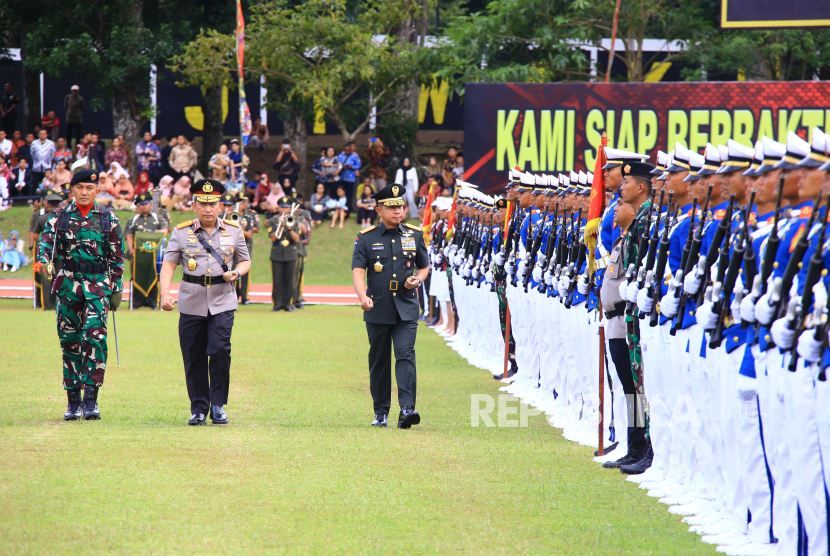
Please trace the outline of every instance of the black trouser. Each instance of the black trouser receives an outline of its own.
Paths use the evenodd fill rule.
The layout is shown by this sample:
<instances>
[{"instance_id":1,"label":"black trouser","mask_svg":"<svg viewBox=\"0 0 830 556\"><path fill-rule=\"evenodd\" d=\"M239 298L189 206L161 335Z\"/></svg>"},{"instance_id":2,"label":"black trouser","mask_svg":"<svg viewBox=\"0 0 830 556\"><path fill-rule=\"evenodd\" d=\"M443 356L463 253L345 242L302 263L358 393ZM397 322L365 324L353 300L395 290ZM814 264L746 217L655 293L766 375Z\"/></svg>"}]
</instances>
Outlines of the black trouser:
<instances>
[{"instance_id":1,"label":"black trouser","mask_svg":"<svg viewBox=\"0 0 830 556\"><path fill-rule=\"evenodd\" d=\"M296 270L294 283L295 283L293 298L293 303L296 308L302 305L302 293L304 265L305 256L299 256L296 265Z\"/></svg>"},{"instance_id":2,"label":"black trouser","mask_svg":"<svg viewBox=\"0 0 830 556\"><path fill-rule=\"evenodd\" d=\"M249 273L245 273L236 283L236 294L240 297L243 302L247 302L249 295Z\"/></svg>"},{"instance_id":3,"label":"black trouser","mask_svg":"<svg viewBox=\"0 0 830 556\"><path fill-rule=\"evenodd\" d=\"M135 283L133 283L131 293L132 299L132 308L137 309L146 306L154 309L157 307L159 296L158 284L154 285L148 292L146 297L139 289L135 287Z\"/></svg>"},{"instance_id":4,"label":"black trouser","mask_svg":"<svg viewBox=\"0 0 830 556\"><path fill-rule=\"evenodd\" d=\"M224 406L227 402L229 387L229 370L231 362L231 335L235 311L227 311L215 314L209 314L205 317L197 315L181 314L179 324L180 344L184 363L187 388L191 404L191 413L207 415L210 405Z\"/></svg>"},{"instance_id":5,"label":"black trouser","mask_svg":"<svg viewBox=\"0 0 830 556\"><path fill-rule=\"evenodd\" d=\"M643 423L638 424L635 417L637 413L638 399L630 359L630 355L626 339L609 339L609 350L617 372L619 381L626 397L628 414L628 441L630 446L646 443L646 428Z\"/></svg>"},{"instance_id":6,"label":"black trouser","mask_svg":"<svg viewBox=\"0 0 830 556\"><path fill-rule=\"evenodd\" d=\"M67 122L67 135L66 140L70 151L72 151L72 139L74 135L76 145L81 142L81 122L77 123Z\"/></svg>"},{"instance_id":7,"label":"black trouser","mask_svg":"<svg viewBox=\"0 0 830 556\"><path fill-rule=\"evenodd\" d=\"M418 325L418 321L402 321L398 315L398 321L395 325L385 324L366 323L367 332L370 345L369 356L370 389L373 400L375 414L388 414L391 406L391 353L394 345L395 365L395 373L398 390L398 399L400 407L407 405L416 406L416 372L415 343Z\"/></svg>"},{"instance_id":8,"label":"black trouser","mask_svg":"<svg viewBox=\"0 0 830 556\"><path fill-rule=\"evenodd\" d=\"M14 130L15 132L16 122L16 114L13 116L9 116L0 118L0 123L2 126L2 128L10 139L13 135Z\"/></svg>"},{"instance_id":9,"label":"black trouser","mask_svg":"<svg viewBox=\"0 0 830 556\"><path fill-rule=\"evenodd\" d=\"M292 261L280 262L272 261L272 297L273 307L277 309L286 309L290 307L293 294L294 294L294 280L296 265L296 261Z\"/></svg>"}]
</instances>

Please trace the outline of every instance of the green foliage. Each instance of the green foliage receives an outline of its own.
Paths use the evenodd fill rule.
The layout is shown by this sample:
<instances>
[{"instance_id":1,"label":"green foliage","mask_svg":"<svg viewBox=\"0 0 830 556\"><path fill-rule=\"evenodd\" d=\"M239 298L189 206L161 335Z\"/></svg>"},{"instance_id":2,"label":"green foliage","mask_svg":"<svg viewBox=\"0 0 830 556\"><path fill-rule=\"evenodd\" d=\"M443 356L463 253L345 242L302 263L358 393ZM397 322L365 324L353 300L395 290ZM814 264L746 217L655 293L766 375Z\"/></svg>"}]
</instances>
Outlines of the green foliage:
<instances>
[{"instance_id":1,"label":"green foliage","mask_svg":"<svg viewBox=\"0 0 830 556\"><path fill-rule=\"evenodd\" d=\"M195 39L184 46L183 52L172 57L168 66L170 70L182 77L176 82L179 87L200 86L203 96L208 88L218 86L225 86L232 90L236 89L238 80L232 78L232 74L236 69L236 62L235 51L236 43L233 35L223 34L213 29L203 29Z\"/></svg>"}]
</instances>

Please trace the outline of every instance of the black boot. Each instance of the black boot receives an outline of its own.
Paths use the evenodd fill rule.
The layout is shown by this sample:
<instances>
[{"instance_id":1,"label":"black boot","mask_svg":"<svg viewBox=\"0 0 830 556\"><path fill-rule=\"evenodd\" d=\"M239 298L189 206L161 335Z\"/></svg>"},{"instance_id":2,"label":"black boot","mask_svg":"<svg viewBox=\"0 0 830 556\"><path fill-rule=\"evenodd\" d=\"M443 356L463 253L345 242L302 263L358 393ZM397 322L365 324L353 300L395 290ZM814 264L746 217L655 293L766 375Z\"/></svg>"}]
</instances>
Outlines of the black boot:
<instances>
[{"instance_id":1,"label":"black boot","mask_svg":"<svg viewBox=\"0 0 830 556\"><path fill-rule=\"evenodd\" d=\"M398 428L405 429L409 429L412 425L416 425L420 423L420 416L419 414L412 405L403 406L399 414Z\"/></svg>"},{"instance_id":2,"label":"black boot","mask_svg":"<svg viewBox=\"0 0 830 556\"><path fill-rule=\"evenodd\" d=\"M628 465L623 465L620 469L623 474L632 475L636 475L641 474L651 467L653 459L653 450L649 441L645 456L635 463Z\"/></svg>"},{"instance_id":3,"label":"black boot","mask_svg":"<svg viewBox=\"0 0 830 556\"><path fill-rule=\"evenodd\" d=\"M81 407L82 403L81 394L79 389L67 390L68 406L64 416L64 421L79 420L84 415Z\"/></svg>"},{"instance_id":4,"label":"black boot","mask_svg":"<svg viewBox=\"0 0 830 556\"><path fill-rule=\"evenodd\" d=\"M83 416L84 420L100 420L101 416L97 402L98 392L99 388L95 386L85 385L83 400Z\"/></svg>"},{"instance_id":5,"label":"black boot","mask_svg":"<svg viewBox=\"0 0 830 556\"><path fill-rule=\"evenodd\" d=\"M620 468L625 465L633 464L641 460L647 453L649 446L647 440L643 438L638 429L629 426L628 431L628 447L627 454L618 460L606 462L603 465L604 468Z\"/></svg>"}]
</instances>

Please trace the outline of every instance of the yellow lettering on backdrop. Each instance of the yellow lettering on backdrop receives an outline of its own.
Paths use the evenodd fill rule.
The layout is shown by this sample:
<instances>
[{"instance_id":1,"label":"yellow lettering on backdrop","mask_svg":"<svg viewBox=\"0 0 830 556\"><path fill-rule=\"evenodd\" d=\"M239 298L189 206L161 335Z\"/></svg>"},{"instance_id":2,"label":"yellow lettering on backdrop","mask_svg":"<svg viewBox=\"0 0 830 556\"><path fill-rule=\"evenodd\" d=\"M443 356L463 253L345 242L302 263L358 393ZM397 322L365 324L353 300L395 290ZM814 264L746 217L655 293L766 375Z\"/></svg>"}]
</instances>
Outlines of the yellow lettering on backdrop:
<instances>
[{"instance_id":1,"label":"yellow lettering on backdrop","mask_svg":"<svg viewBox=\"0 0 830 556\"><path fill-rule=\"evenodd\" d=\"M751 148L755 145L752 140L754 129L754 116L750 110L735 110L733 117L734 121L733 126L733 139L739 143Z\"/></svg>"},{"instance_id":2,"label":"yellow lettering on backdrop","mask_svg":"<svg viewBox=\"0 0 830 556\"><path fill-rule=\"evenodd\" d=\"M788 117L788 111L785 109L779 109L778 128L778 141L785 144L786 143L788 131L796 131L800 122L802 110L798 109L793 110L789 118Z\"/></svg>"},{"instance_id":3,"label":"yellow lettering on backdrop","mask_svg":"<svg viewBox=\"0 0 830 556\"><path fill-rule=\"evenodd\" d=\"M757 136L759 139L764 136L775 138L772 121L772 111L768 109L761 110Z\"/></svg>"},{"instance_id":4,"label":"yellow lettering on backdrop","mask_svg":"<svg viewBox=\"0 0 830 556\"><path fill-rule=\"evenodd\" d=\"M190 126L197 130L202 131L204 128L204 115L201 106L188 106L184 108L186 120ZM224 123L228 113L228 88L223 86L222 93L222 122Z\"/></svg>"},{"instance_id":5,"label":"yellow lettering on backdrop","mask_svg":"<svg viewBox=\"0 0 830 556\"><path fill-rule=\"evenodd\" d=\"M574 156L575 134L575 122L576 110L567 110L567 123L566 130L567 128L566 145L566 158L565 163L567 168L574 168Z\"/></svg>"},{"instance_id":6,"label":"yellow lettering on backdrop","mask_svg":"<svg viewBox=\"0 0 830 556\"><path fill-rule=\"evenodd\" d=\"M615 129L615 110L608 110L606 113L606 132L608 140L607 147L617 148L615 141L614 143Z\"/></svg>"},{"instance_id":7,"label":"yellow lettering on backdrop","mask_svg":"<svg viewBox=\"0 0 830 556\"><path fill-rule=\"evenodd\" d=\"M708 134L699 132L700 126L709 124L709 110L693 110L692 109L690 119L689 149L694 152L699 152L699 150L705 146L708 140Z\"/></svg>"},{"instance_id":8,"label":"yellow lettering on backdrop","mask_svg":"<svg viewBox=\"0 0 830 556\"><path fill-rule=\"evenodd\" d=\"M634 152L642 153L646 153L651 150L656 146L657 138L658 121L656 112L651 110L640 110L638 116L638 136L637 145L638 149Z\"/></svg>"},{"instance_id":9,"label":"yellow lettering on backdrop","mask_svg":"<svg viewBox=\"0 0 830 556\"><path fill-rule=\"evenodd\" d=\"M530 169L533 171L539 171L538 148L535 119L535 114L533 110L526 110L522 130L522 134L520 142L518 164L522 168L526 170L526 163L530 162Z\"/></svg>"},{"instance_id":10,"label":"yellow lettering on backdrop","mask_svg":"<svg viewBox=\"0 0 830 556\"><path fill-rule=\"evenodd\" d=\"M420 88L419 101L419 111L418 120L420 124L424 122L428 102L431 100L434 122L437 126L443 124L446 106L448 99L448 82L444 80L438 85L437 80L434 76L432 84L428 89L422 84Z\"/></svg>"},{"instance_id":11,"label":"yellow lettering on backdrop","mask_svg":"<svg viewBox=\"0 0 830 556\"><path fill-rule=\"evenodd\" d=\"M621 115L620 128L617 144L619 149L632 152L636 152L636 146L634 143L634 133L631 110L624 110Z\"/></svg>"},{"instance_id":12,"label":"yellow lettering on backdrop","mask_svg":"<svg viewBox=\"0 0 830 556\"><path fill-rule=\"evenodd\" d=\"M726 145L728 140L732 135L732 121L730 113L726 110L713 110L711 114L710 135L710 142L714 145Z\"/></svg>"},{"instance_id":13,"label":"yellow lettering on backdrop","mask_svg":"<svg viewBox=\"0 0 830 556\"><path fill-rule=\"evenodd\" d=\"M564 171L565 121L565 110L556 110L553 114L553 119L551 118L552 114L550 110L541 110L539 166L542 171ZM596 109L592 111L601 112Z\"/></svg>"},{"instance_id":14,"label":"yellow lettering on backdrop","mask_svg":"<svg viewBox=\"0 0 830 556\"><path fill-rule=\"evenodd\" d=\"M596 162L596 149L601 141L601 131L605 126L605 119L601 110L595 108L590 110L586 118L585 126L587 143L590 148L585 150L583 154L587 169L594 169Z\"/></svg>"},{"instance_id":15,"label":"yellow lettering on backdrop","mask_svg":"<svg viewBox=\"0 0 830 556\"><path fill-rule=\"evenodd\" d=\"M812 132L814 127L822 127L824 123L824 111L819 109L810 109L806 110L803 110L801 120L801 125L807 129L808 137L808 142L812 142Z\"/></svg>"},{"instance_id":16,"label":"yellow lettering on backdrop","mask_svg":"<svg viewBox=\"0 0 830 556\"><path fill-rule=\"evenodd\" d=\"M688 120L688 116L684 110L668 110L668 116L667 151L674 150L676 142L680 142L685 147L687 146Z\"/></svg>"},{"instance_id":17,"label":"yellow lettering on backdrop","mask_svg":"<svg viewBox=\"0 0 830 556\"><path fill-rule=\"evenodd\" d=\"M505 170L504 157L507 156L507 168L513 168L517 162L513 137L513 133L519 114L519 110L511 110L507 115L505 110L499 110L497 116L496 155L496 167L498 171Z\"/></svg>"}]
</instances>

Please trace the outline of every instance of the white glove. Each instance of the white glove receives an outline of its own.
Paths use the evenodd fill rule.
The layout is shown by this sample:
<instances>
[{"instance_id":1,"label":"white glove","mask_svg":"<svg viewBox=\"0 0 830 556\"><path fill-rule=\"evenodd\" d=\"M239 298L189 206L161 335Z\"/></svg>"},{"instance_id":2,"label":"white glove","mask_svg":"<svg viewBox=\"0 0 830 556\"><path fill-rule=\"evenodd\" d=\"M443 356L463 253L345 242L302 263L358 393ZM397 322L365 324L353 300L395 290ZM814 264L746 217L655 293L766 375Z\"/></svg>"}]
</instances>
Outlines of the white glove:
<instances>
[{"instance_id":1,"label":"white glove","mask_svg":"<svg viewBox=\"0 0 830 556\"><path fill-rule=\"evenodd\" d=\"M504 265L505 260L504 256L502 252L499 252L495 255L494 260L496 265L500 267Z\"/></svg>"},{"instance_id":2,"label":"white glove","mask_svg":"<svg viewBox=\"0 0 830 556\"><path fill-rule=\"evenodd\" d=\"M620 283L619 288L619 293L622 300L627 300L627 292L628 284L625 280Z\"/></svg>"},{"instance_id":3,"label":"white glove","mask_svg":"<svg viewBox=\"0 0 830 556\"><path fill-rule=\"evenodd\" d=\"M711 330L715 328L717 324L718 316L717 314L713 313L713 302L703 303L696 311L695 316L698 324L701 325L704 330Z\"/></svg>"},{"instance_id":4,"label":"white glove","mask_svg":"<svg viewBox=\"0 0 830 556\"><path fill-rule=\"evenodd\" d=\"M487 283L492 284L494 283L494 274L492 271L488 271L485 275L485 280L486 278Z\"/></svg>"},{"instance_id":5,"label":"white glove","mask_svg":"<svg viewBox=\"0 0 830 556\"><path fill-rule=\"evenodd\" d=\"M587 296L589 292L589 284L586 275L580 275L577 284L577 289L580 294L584 296Z\"/></svg>"},{"instance_id":6,"label":"white glove","mask_svg":"<svg viewBox=\"0 0 830 556\"><path fill-rule=\"evenodd\" d=\"M446 256L450 256L450 255L455 253L455 250L456 246L454 245L447 245L443 250L444 255Z\"/></svg>"},{"instance_id":7,"label":"white glove","mask_svg":"<svg viewBox=\"0 0 830 556\"><path fill-rule=\"evenodd\" d=\"M456 266L460 266L464 261L464 257L463 253L458 253L455 258L455 262Z\"/></svg>"},{"instance_id":8,"label":"white glove","mask_svg":"<svg viewBox=\"0 0 830 556\"><path fill-rule=\"evenodd\" d=\"M649 292L648 288L640 289L637 295L637 305L641 314L647 314L651 312L653 308L654 300L652 297L649 297Z\"/></svg>"},{"instance_id":9,"label":"white glove","mask_svg":"<svg viewBox=\"0 0 830 556\"><path fill-rule=\"evenodd\" d=\"M527 268L527 264L523 257L523 259L519 261L518 268L518 276L524 277L526 273Z\"/></svg>"},{"instance_id":10,"label":"white glove","mask_svg":"<svg viewBox=\"0 0 830 556\"><path fill-rule=\"evenodd\" d=\"M755 309L756 305L756 301L752 295L747 295L749 296L744 297L740 305L740 320L748 323L752 323L756 322Z\"/></svg>"},{"instance_id":11,"label":"white glove","mask_svg":"<svg viewBox=\"0 0 830 556\"><path fill-rule=\"evenodd\" d=\"M795 330L788 328L788 322L786 318L782 318L775 321L770 328L771 337L776 345L777 346L782 349L788 349L792 347L795 339Z\"/></svg>"},{"instance_id":12,"label":"white glove","mask_svg":"<svg viewBox=\"0 0 830 556\"><path fill-rule=\"evenodd\" d=\"M440 265L443 261L443 256L441 253L437 253L434 258L435 258L435 263L436 265Z\"/></svg>"},{"instance_id":13,"label":"white glove","mask_svg":"<svg viewBox=\"0 0 830 556\"><path fill-rule=\"evenodd\" d=\"M635 303L637 302L637 296L639 289L636 280L634 280L626 287L626 296L624 297L628 302Z\"/></svg>"},{"instance_id":14,"label":"white glove","mask_svg":"<svg viewBox=\"0 0 830 556\"><path fill-rule=\"evenodd\" d=\"M739 399L746 401L752 401L757 395L757 387L756 379L743 375L739 374L737 381L737 391Z\"/></svg>"},{"instance_id":15,"label":"white glove","mask_svg":"<svg viewBox=\"0 0 830 556\"><path fill-rule=\"evenodd\" d=\"M799 338L797 344L797 354L806 361L813 363L819 362L822 359L823 351L821 342L815 340L815 333L814 329L808 329L803 332Z\"/></svg>"},{"instance_id":16,"label":"white glove","mask_svg":"<svg viewBox=\"0 0 830 556\"><path fill-rule=\"evenodd\" d=\"M558 289L559 295L563 298L567 296L567 292L570 282L568 278L563 276L559 281L558 285Z\"/></svg>"},{"instance_id":17,"label":"white glove","mask_svg":"<svg viewBox=\"0 0 830 556\"><path fill-rule=\"evenodd\" d=\"M774 306L770 306L769 301L772 292L768 292L761 296L755 306L754 311L754 315L757 321L763 325L768 326L774 318L775 308Z\"/></svg>"},{"instance_id":18,"label":"white glove","mask_svg":"<svg viewBox=\"0 0 830 556\"><path fill-rule=\"evenodd\" d=\"M549 287L553 287L553 283L554 277L551 273L549 273L545 275L544 280L545 284L549 286Z\"/></svg>"},{"instance_id":19,"label":"white glove","mask_svg":"<svg viewBox=\"0 0 830 556\"><path fill-rule=\"evenodd\" d=\"M542 278L542 270L539 266L535 266L533 270L532 277L535 282L541 282Z\"/></svg>"},{"instance_id":20,"label":"white glove","mask_svg":"<svg viewBox=\"0 0 830 556\"><path fill-rule=\"evenodd\" d=\"M679 309L680 299L679 297L675 297L672 295L667 295L661 299L660 307L660 311L662 315L668 318L673 318L677 313Z\"/></svg>"},{"instance_id":21,"label":"white glove","mask_svg":"<svg viewBox=\"0 0 830 556\"><path fill-rule=\"evenodd\" d=\"M689 273L684 279L683 290L689 295L696 295L700 287L702 282L702 278L697 275L696 268L695 271Z\"/></svg>"},{"instance_id":22,"label":"white glove","mask_svg":"<svg viewBox=\"0 0 830 556\"><path fill-rule=\"evenodd\" d=\"M481 273L479 268L477 265L475 268L474 266L472 273L472 277L476 280L477 280L481 277Z\"/></svg>"},{"instance_id":23,"label":"white glove","mask_svg":"<svg viewBox=\"0 0 830 556\"><path fill-rule=\"evenodd\" d=\"M730 309L733 322L733 324L739 324L741 321L741 308L742 302L737 304L737 298L733 298L733 299L730 305Z\"/></svg>"},{"instance_id":24,"label":"white glove","mask_svg":"<svg viewBox=\"0 0 830 556\"><path fill-rule=\"evenodd\" d=\"M505 271L508 275L512 276L514 272L514 263L508 260L505 264Z\"/></svg>"},{"instance_id":25,"label":"white glove","mask_svg":"<svg viewBox=\"0 0 830 556\"><path fill-rule=\"evenodd\" d=\"M465 266L462 269L462 276L466 278L469 278L471 275L471 270L469 267Z\"/></svg>"}]
</instances>

